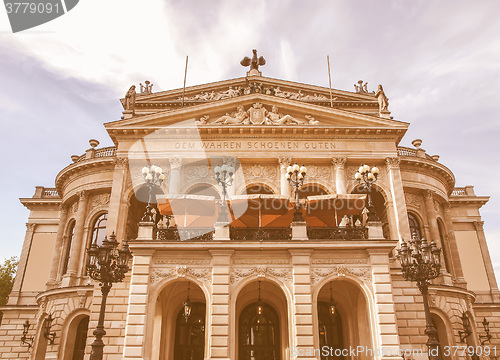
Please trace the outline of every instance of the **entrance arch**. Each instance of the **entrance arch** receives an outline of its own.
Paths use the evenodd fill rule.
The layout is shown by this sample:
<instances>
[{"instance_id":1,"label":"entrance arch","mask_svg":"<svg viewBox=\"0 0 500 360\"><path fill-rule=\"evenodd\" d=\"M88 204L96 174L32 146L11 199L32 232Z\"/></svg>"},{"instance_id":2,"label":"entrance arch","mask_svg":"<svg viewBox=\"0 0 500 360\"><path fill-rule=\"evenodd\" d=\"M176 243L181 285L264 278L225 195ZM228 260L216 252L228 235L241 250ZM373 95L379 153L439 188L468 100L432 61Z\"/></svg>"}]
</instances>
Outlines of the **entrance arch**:
<instances>
[{"instance_id":1,"label":"entrance arch","mask_svg":"<svg viewBox=\"0 0 500 360\"><path fill-rule=\"evenodd\" d=\"M158 294L154 308L154 315L152 327L151 338L152 343L151 350L151 360L163 360L167 359L180 360L188 359L191 360L203 360L206 356L207 333L206 329L207 319L207 301L204 293L197 283L189 279L175 280L167 284ZM191 309L189 316L185 317L184 304L189 302Z\"/></svg>"},{"instance_id":2,"label":"entrance arch","mask_svg":"<svg viewBox=\"0 0 500 360\"><path fill-rule=\"evenodd\" d=\"M347 349L362 346L366 349L373 349L372 326L368 300L364 292L358 284L346 277L332 279L321 286L316 301L316 329L317 343L320 347L325 345L330 349ZM360 353L358 358L363 359L373 358L368 354ZM345 359L341 356L333 356L332 359ZM331 307L334 306L334 314L332 314ZM321 357L321 359L327 359L327 357Z\"/></svg>"},{"instance_id":3,"label":"entrance arch","mask_svg":"<svg viewBox=\"0 0 500 360\"><path fill-rule=\"evenodd\" d=\"M238 360L262 359L265 360L282 360L287 359L286 352L289 345L289 327L288 304L287 299L282 289L271 280L265 278L260 280L254 279L244 285L238 293L235 306L236 321L235 328L236 350L233 356ZM260 302L259 299L259 286L260 288Z\"/></svg>"}]
</instances>

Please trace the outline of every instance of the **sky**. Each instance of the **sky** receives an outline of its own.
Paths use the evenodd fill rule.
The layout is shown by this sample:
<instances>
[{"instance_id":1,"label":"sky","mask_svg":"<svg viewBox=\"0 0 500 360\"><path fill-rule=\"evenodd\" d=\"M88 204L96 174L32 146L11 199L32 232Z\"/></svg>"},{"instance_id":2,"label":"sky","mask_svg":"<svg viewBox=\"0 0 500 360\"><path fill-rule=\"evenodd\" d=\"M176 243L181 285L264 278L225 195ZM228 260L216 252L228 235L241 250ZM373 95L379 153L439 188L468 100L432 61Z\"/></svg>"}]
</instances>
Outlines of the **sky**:
<instances>
[{"instance_id":1,"label":"sky","mask_svg":"<svg viewBox=\"0 0 500 360\"><path fill-rule=\"evenodd\" d=\"M394 118L412 124L400 145L410 147L413 139L423 139L422 147L431 155L439 154L441 162L454 172L457 186L473 185L477 195L489 195L492 199L481 209L485 232L498 279L500 272L500 188L497 183L500 173L497 166L500 102L500 2L481 0L476 2L457 0L424 1L385 0L238 1L82 0L72 11L50 22L29 30L13 34L5 11L0 7L0 152L3 156L0 183L0 259L20 254L29 213L19 201L19 197L32 197L35 186L53 187L56 174L71 162L70 155L82 155L88 147L88 139L98 139L102 147L112 145L102 123L120 119L122 108L119 100L131 85L149 80L154 84L153 92L182 87L186 54L189 58L187 86L245 76L246 71L238 62L255 48L268 62L262 69L264 76L328 87L326 56L330 56L333 88L350 91L359 79L367 81L370 92L381 83L389 99L389 108Z\"/></svg>"}]
</instances>

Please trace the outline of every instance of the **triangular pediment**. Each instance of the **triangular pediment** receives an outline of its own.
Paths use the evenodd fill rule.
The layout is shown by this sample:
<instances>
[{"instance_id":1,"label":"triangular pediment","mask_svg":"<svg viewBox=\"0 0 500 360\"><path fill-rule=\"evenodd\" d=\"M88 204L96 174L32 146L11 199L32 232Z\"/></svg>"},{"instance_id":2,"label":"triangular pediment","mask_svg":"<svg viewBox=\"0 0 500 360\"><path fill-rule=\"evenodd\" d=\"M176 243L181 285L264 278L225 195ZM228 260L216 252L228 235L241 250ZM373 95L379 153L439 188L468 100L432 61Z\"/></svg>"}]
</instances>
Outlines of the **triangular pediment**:
<instances>
[{"instance_id":1,"label":"triangular pediment","mask_svg":"<svg viewBox=\"0 0 500 360\"><path fill-rule=\"evenodd\" d=\"M357 88L357 92L352 92L332 89L316 86L258 76L245 77L189 87L185 89L177 89L152 93L137 93L134 112L138 115L142 115L211 103L253 94L268 95L278 99L283 99L321 106L347 110L363 114L378 115L378 103L373 91L369 92L361 87ZM125 101L121 99L123 106Z\"/></svg>"},{"instance_id":2,"label":"triangular pediment","mask_svg":"<svg viewBox=\"0 0 500 360\"><path fill-rule=\"evenodd\" d=\"M212 102L198 104L187 107L160 111L140 116L136 115L128 119L119 120L105 125L112 138L116 133L121 131L130 132L147 129L151 131L165 127L175 128L177 124L185 123L188 119L200 129L237 129L241 132L253 128L269 129L274 132L294 128L303 129L310 134L327 129L332 129L332 133L353 134L379 133L390 134L399 141L409 127L407 123L372 115L362 114L342 109L327 107L320 105L258 93L254 93Z\"/></svg>"}]
</instances>

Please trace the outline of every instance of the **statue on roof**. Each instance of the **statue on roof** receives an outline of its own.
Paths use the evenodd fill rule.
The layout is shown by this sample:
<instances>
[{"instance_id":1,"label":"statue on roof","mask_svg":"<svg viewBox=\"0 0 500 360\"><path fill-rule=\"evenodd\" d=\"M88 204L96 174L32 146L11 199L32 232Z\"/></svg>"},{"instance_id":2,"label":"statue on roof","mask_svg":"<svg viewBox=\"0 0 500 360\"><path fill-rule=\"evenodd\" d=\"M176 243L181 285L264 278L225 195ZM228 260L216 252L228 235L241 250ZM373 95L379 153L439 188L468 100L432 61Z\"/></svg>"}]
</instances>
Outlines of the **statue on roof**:
<instances>
[{"instance_id":1,"label":"statue on roof","mask_svg":"<svg viewBox=\"0 0 500 360\"><path fill-rule=\"evenodd\" d=\"M260 71L259 71L258 67L266 64L265 60L262 56L258 57L257 54L257 50L253 48L253 57L250 59L249 57L245 57L241 60L240 64L243 66L250 66L250 70L247 75L261 75Z\"/></svg>"},{"instance_id":2,"label":"statue on roof","mask_svg":"<svg viewBox=\"0 0 500 360\"><path fill-rule=\"evenodd\" d=\"M141 93L146 94L151 94L152 92L152 90L153 84L149 82L151 81L146 80L144 86L141 82L140 85L140 89Z\"/></svg>"},{"instance_id":3,"label":"statue on roof","mask_svg":"<svg viewBox=\"0 0 500 360\"><path fill-rule=\"evenodd\" d=\"M125 96L125 100L124 104L125 110L128 110L133 112L135 109L136 94L135 87L136 89L135 85L132 85L127 92Z\"/></svg>"},{"instance_id":4,"label":"statue on roof","mask_svg":"<svg viewBox=\"0 0 500 360\"><path fill-rule=\"evenodd\" d=\"M377 97L379 105L379 111L380 113L389 111L388 110L388 106L389 102L387 97L384 92L382 85L378 85L378 89L376 93L375 92L375 97Z\"/></svg>"}]
</instances>

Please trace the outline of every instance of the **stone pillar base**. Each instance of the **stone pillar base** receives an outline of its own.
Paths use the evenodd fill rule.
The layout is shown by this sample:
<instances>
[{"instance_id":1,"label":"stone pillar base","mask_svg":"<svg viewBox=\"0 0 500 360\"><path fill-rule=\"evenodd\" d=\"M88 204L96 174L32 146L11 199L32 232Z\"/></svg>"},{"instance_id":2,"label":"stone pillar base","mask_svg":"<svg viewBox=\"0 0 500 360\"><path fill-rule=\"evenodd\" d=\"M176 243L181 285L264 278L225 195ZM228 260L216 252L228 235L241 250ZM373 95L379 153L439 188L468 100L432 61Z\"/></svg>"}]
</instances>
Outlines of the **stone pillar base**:
<instances>
[{"instance_id":1,"label":"stone pillar base","mask_svg":"<svg viewBox=\"0 0 500 360\"><path fill-rule=\"evenodd\" d=\"M384 239L383 231L382 226L382 222L378 221L368 221L366 225L368 229L368 237L370 240L375 239Z\"/></svg>"},{"instance_id":2,"label":"stone pillar base","mask_svg":"<svg viewBox=\"0 0 500 360\"><path fill-rule=\"evenodd\" d=\"M139 225L137 240L152 241L153 239L153 234L154 224L151 222L140 222Z\"/></svg>"},{"instance_id":3,"label":"stone pillar base","mask_svg":"<svg viewBox=\"0 0 500 360\"><path fill-rule=\"evenodd\" d=\"M292 240L308 240L307 231L307 224L304 220L304 222L292 222L291 226L292 230Z\"/></svg>"},{"instance_id":4,"label":"stone pillar base","mask_svg":"<svg viewBox=\"0 0 500 360\"><path fill-rule=\"evenodd\" d=\"M229 241L230 239L230 226L225 223L216 223L215 226L214 240L225 241Z\"/></svg>"}]
</instances>

